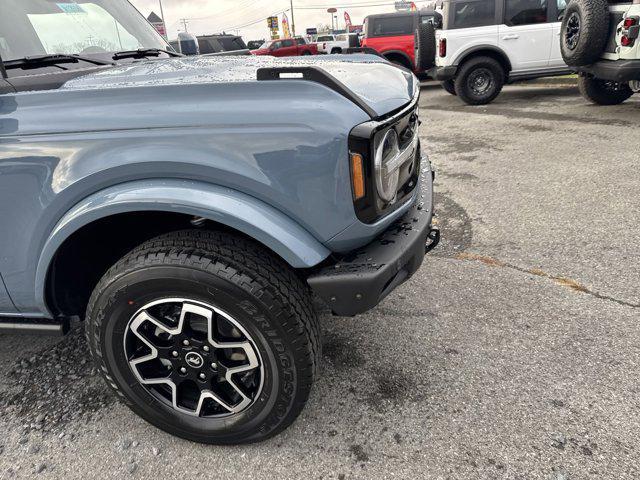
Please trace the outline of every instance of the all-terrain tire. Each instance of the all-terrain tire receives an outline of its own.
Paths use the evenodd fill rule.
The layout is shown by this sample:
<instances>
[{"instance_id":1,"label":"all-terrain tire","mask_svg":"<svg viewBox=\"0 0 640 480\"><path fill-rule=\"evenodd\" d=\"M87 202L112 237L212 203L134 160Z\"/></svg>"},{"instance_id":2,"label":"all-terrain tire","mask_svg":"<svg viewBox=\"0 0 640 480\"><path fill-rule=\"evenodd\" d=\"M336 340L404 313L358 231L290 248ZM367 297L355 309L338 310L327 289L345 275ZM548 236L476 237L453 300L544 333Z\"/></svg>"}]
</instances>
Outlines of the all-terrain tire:
<instances>
[{"instance_id":1,"label":"all-terrain tire","mask_svg":"<svg viewBox=\"0 0 640 480\"><path fill-rule=\"evenodd\" d=\"M579 90L584 98L595 104L602 105L617 105L622 103L632 96L634 92L627 84L623 84L590 77L582 74L578 79L578 84Z\"/></svg>"},{"instance_id":2,"label":"all-terrain tire","mask_svg":"<svg viewBox=\"0 0 640 480\"><path fill-rule=\"evenodd\" d=\"M608 41L610 25L608 5L608 0L571 0L566 8L562 22L560 38L562 56L567 65L576 67L592 64L600 59Z\"/></svg>"},{"instance_id":3,"label":"all-terrain tire","mask_svg":"<svg viewBox=\"0 0 640 480\"><path fill-rule=\"evenodd\" d=\"M320 328L308 287L284 261L250 239L227 232L189 230L168 234L148 241L124 257L105 274L96 287L89 302L86 315L86 334L92 355L105 380L133 411L155 426L177 436L200 443L233 444L261 441L282 431L296 419L308 399L321 357ZM246 333L246 345L251 343L260 361L260 388L246 409L222 417L190 415L176 409L170 397L165 400L137 377L126 349L130 332L133 320L140 311L159 302L176 302L183 313L186 305L214 305L219 324L228 316L237 320L238 328ZM199 399L220 381L212 378L210 385L203 387ZM203 347L207 351L197 350L202 355L213 354L213 347ZM187 354L183 359L193 367ZM197 348L194 339L188 348ZM210 366L215 372L216 362Z\"/></svg>"},{"instance_id":4,"label":"all-terrain tire","mask_svg":"<svg viewBox=\"0 0 640 480\"><path fill-rule=\"evenodd\" d=\"M441 85L445 91L452 95L456 96L457 94L455 88L455 81L452 79L448 79L450 80L443 81L442 80Z\"/></svg>"},{"instance_id":5,"label":"all-terrain tire","mask_svg":"<svg viewBox=\"0 0 640 480\"><path fill-rule=\"evenodd\" d=\"M455 92L461 100L470 105L482 105L490 103L498 96L503 88L506 74L504 69L498 61L490 57L475 57L466 62L460 67L454 82Z\"/></svg>"},{"instance_id":6,"label":"all-terrain tire","mask_svg":"<svg viewBox=\"0 0 640 480\"><path fill-rule=\"evenodd\" d=\"M416 69L422 72L429 69L435 65L436 45L435 29L432 23L426 23L424 24L420 24L415 34L415 49Z\"/></svg>"}]
</instances>

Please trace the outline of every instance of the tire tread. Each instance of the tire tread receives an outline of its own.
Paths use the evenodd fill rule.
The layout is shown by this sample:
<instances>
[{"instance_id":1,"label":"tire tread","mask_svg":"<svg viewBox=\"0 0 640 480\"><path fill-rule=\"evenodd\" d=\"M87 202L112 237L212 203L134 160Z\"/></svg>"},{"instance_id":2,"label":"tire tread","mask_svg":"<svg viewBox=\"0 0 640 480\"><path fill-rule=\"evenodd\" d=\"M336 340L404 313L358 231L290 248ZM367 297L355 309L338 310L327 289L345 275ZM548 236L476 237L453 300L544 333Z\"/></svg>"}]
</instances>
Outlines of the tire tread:
<instances>
[{"instance_id":1,"label":"tire tread","mask_svg":"<svg viewBox=\"0 0 640 480\"><path fill-rule=\"evenodd\" d=\"M87 307L85 334L91 351L106 381L122 396L114 382L110 377L100 349L100 324L104 318L104 305L99 305L100 294L107 286L126 274L146 267L161 265L191 268L217 275L236 285L262 302L278 321L282 329L290 335L292 348L295 352L296 368L302 373L298 379L298 391L294 403L285 418L266 432L261 431L259 438L239 441L260 441L279 433L295 420L305 405L318 372L321 356L321 331L308 286L287 263L254 241L233 233L205 230L184 230L163 235L148 241L131 251L108 270L94 290Z\"/></svg>"}]
</instances>

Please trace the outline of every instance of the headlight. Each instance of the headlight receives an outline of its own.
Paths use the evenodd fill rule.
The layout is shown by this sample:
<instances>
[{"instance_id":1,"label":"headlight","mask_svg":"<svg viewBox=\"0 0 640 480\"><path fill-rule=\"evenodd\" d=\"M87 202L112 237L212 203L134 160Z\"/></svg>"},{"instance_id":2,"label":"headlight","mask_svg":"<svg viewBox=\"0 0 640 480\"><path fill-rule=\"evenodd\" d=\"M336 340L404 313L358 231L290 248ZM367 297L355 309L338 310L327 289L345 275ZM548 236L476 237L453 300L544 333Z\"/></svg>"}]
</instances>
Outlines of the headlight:
<instances>
[{"instance_id":1,"label":"headlight","mask_svg":"<svg viewBox=\"0 0 640 480\"><path fill-rule=\"evenodd\" d=\"M400 151L398 135L395 130L392 128L385 132L376 146L374 161L376 184L379 196L383 201L390 202L396 197L399 181L399 171L397 161Z\"/></svg>"}]
</instances>

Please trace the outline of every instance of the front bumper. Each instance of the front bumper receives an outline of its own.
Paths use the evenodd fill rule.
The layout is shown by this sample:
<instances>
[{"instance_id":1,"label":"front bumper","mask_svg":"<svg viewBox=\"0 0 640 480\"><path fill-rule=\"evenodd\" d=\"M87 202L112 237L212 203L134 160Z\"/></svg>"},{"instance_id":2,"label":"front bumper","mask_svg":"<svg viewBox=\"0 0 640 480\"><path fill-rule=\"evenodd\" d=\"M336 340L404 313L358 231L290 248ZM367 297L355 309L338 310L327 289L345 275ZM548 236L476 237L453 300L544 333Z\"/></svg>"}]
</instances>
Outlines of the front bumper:
<instances>
[{"instance_id":1,"label":"front bumper","mask_svg":"<svg viewBox=\"0 0 640 480\"><path fill-rule=\"evenodd\" d=\"M420 267L426 254L438 245L440 238L440 232L432 227L433 205L433 172L427 171L423 180L421 193L412 208L370 244L346 255L334 263L324 267L306 280L314 292L327 303L335 315L344 316L352 316L363 313L375 307L390 293L414 274Z\"/></svg>"},{"instance_id":2,"label":"front bumper","mask_svg":"<svg viewBox=\"0 0 640 480\"><path fill-rule=\"evenodd\" d=\"M457 71L457 66L453 66L439 67L435 66L427 71L427 75L434 80L443 81L449 80L455 78Z\"/></svg>"},{"instance_id":3,"label":"front bumper","mask_svg":"<svg viewBox=\"0 0 640 480\"><path fill-rule=\"evenodd\" d=\"M600 79L618 82L627 82L631 80L640 80L640 59L636 60L602 60L586 67L580 67L579 71L588 73Z\"/></svg>"}]
</instances>

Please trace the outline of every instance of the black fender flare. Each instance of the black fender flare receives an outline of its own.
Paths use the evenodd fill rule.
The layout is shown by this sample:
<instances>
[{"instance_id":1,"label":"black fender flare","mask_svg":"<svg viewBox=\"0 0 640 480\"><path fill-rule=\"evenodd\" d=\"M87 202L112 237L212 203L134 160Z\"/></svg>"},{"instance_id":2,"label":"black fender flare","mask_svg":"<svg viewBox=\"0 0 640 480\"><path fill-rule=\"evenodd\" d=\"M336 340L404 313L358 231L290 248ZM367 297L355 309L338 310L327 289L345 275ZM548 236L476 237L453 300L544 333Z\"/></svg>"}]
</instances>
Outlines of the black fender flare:
<instances>
[{"instance_id":1,"label":"black fender flare","mask_svg":"<svg viewBox=\"0 0 640 480\"><path fill-rule=\"evenodd\" d=\"M484 45L478 45L469 48L465 50L457 56L453 64L457 67L459 66L471 56L477 53L482 52L490 52L494 54L499 56L502 62L506 65L507 69L506 74L507 74L512 70L512 66L508 56L503 50L498 47L494 46Z\"/></svg>"},{"instance_id":2,"label":"black fender flare","mask_svg":"<svg viewBox=\"0 0 640 480\"><path fill-rule=\"evenodd\" d=\"M407 53L403 51L399 50L386 50L388 51L380 52L382 56L386 58L388 61L388 56L391 55L398 55L404 58L411 67L412 69L413 67L413 63L411 59Z\"/></svg>"}]
</instances>

